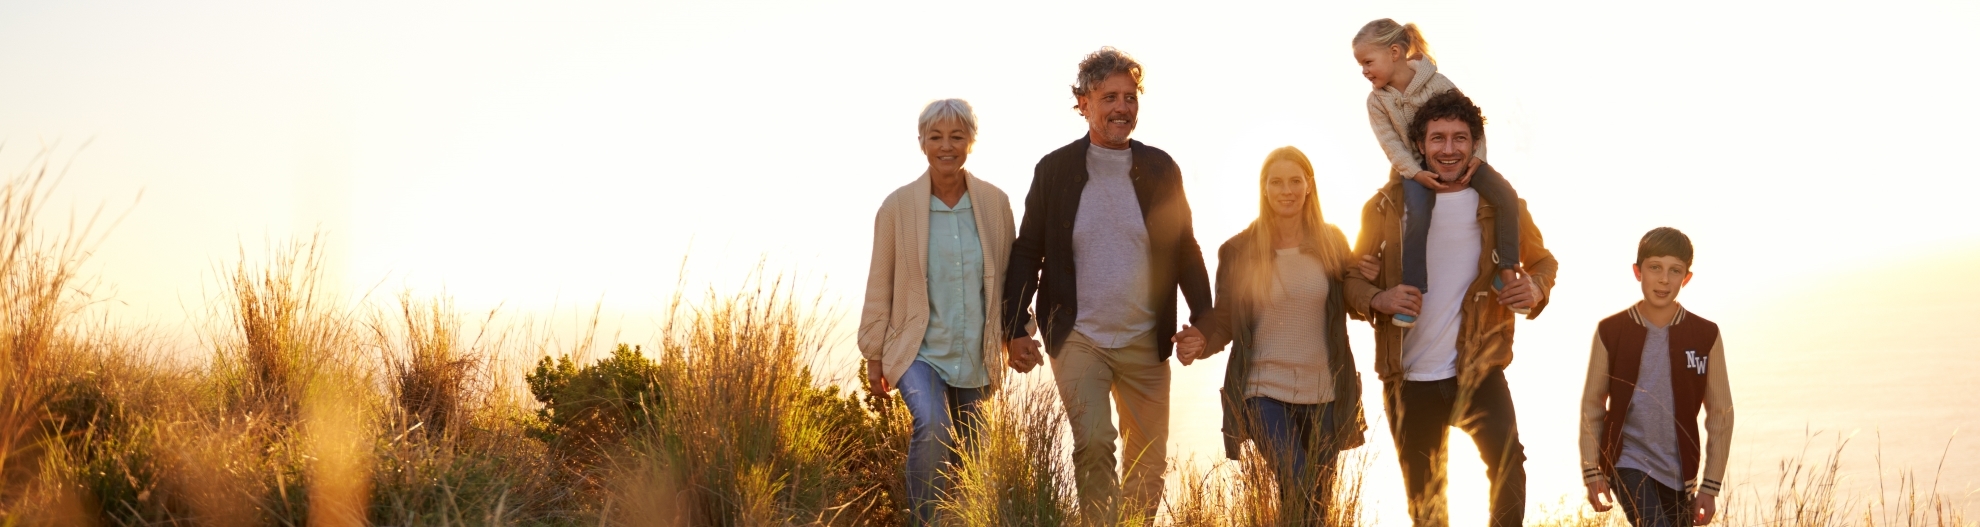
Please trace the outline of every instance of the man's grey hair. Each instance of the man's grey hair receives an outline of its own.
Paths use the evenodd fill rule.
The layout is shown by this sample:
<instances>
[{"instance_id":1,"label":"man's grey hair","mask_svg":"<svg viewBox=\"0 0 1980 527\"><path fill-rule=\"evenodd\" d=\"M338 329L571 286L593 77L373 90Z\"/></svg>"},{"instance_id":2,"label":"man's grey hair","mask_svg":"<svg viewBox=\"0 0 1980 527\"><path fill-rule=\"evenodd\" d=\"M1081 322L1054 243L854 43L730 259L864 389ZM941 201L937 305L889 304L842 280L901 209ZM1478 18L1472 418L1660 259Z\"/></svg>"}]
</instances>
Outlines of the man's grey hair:
<instances>
[{"instance_id":1,"label":"man's grey hair","mask_svg":"<svg viewBox=\"0 0 1980 527\"><path fill-rule=\"evenodd\" d=\"M1099 84L1112 75L1119 73L1129 75L1135 84L1137 94L1143 90L1141 65L1125 52L1109 46L1090 53L1080 62L1077 83L1072 86L1072 91L1075 97L1085 96Z\"/></svg>"},{"instance_id":2,"label":"man's grey hair","mask_svg":"<svg viewBox=\"0 0 1980 527\"><path fill-rule=\"evenodd\" d=\"M951 98L932 101L926 106L919 119L918 132L924 132L937 123L947 120L955 120L961 123L968 132L973 142L977 132L977 121L971 106L967 101L957 98Z\"/></svg>"}]
</instances>

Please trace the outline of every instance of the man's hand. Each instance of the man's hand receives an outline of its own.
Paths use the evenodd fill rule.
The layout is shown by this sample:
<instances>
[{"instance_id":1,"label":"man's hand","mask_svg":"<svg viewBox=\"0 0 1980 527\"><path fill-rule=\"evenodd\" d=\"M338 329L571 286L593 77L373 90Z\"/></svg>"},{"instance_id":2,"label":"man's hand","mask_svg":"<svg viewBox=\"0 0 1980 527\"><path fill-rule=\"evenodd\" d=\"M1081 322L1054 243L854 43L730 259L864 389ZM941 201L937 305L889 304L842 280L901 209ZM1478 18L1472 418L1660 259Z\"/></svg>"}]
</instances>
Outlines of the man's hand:
<instances>
[{"instance_id":1,"label":"man's hand","mask_svg":"<svg viewBox=\"0 0 1980 527\"><path fill-rule=\"evenodd\" d=\"M1205 356L1206 340L1198 328L1185 324L1182 329L1172 337L1172 341L1175 345L1175 352L1181 364L1187 366L1193 362Z\"/></svg>"},{"instance_id":2,"label":"man's hand","mask_svg":"<svg viewBox=\"0 0 1980 527\"><path fill-rule=\"evenodd\" d=\"M1445 190L1447 184L1438 180L1437 174L1427 171L1419 171L1410 178L1426 188L1433 191L1441 191Z\"/></svg>"},{"instance_id":3,"label":"man's hand","mask_svg":"<svg viewBox=\"0 0 1980 527\"><path fill-rule=\"evenodd\" d=\"M869 392L874 395L881 398L885 398L887 393L891 389L884 375L884 368L881 360L867 360L867 381Z\"/></svg>"},{"instance_id":4,"label":"man's hand","mask_svg":"<svg viewBox=\"0 0 1980 527\"><path fill-rule=\"evenodd\" d=\"M1544 299L1544 293L1533 283L1528 275L1520 273L1499 292L1499 303L1513 308L1530 310Z\"/></svg>"},{"instance_id":5,"label":"man's hand","mask_svg":"<svg viewBox=\"0 0 1980 527\"><path fill-rule=\"evenodd\" d=\"M1036 340L1029 337L1020 337L1007 341L1006 346L1007 365L1020 373L1027 373L1042 362L1039 350L1041 344Z\"/></svg>"},{"instance_id":6,"label":"man's hand","mask_svg":"<svg viewBox=\"0 0 1980 527\"><path fill-rule=\"evenodd\" d=\"M1408 285L1398 285L1376 294L1371 301L1371 307L1379 312L1390 315L1403 314L1413 316L1418 316L1422 301L1422 294L1416 287Z\"/></svg>"},{"instance_id":7,"label":"man's hand","mask_svg":"<svg viewBox=\"0 0 1980 527\"><path fill-rule=\"evenodd\" d=\"M1587 487L1588 501L1593 510L1599 513L1609 511L1615 502L1614 496L1609 487L1605 478L1590 483Z\"/></svg>"},{"instance_id":8,"label":"man's hand","mask_svg":"<svg viewBox=\"0 0 1980 527\"><path fill-rule=\"evenodd\" d=\"M1380 266L1380 259L1375 255L1369 254L1361 257L1356 264L1356 269L1363 279L1373 282L1379 274Z\"/></svg>"},{"instance_id":9,"label":"man's hand","mask_svg":"<svg viewBox=\"0 0 1980 527\"><path fill-rule=\"evenodd\" d=\"M1715 495L1699 493L1696 497L1692 505L1691 510L1694 514L1693 525L1698 526L1702 526L1710 524L1714 520L1716 513Z\"/></svg>"}]
</instances>

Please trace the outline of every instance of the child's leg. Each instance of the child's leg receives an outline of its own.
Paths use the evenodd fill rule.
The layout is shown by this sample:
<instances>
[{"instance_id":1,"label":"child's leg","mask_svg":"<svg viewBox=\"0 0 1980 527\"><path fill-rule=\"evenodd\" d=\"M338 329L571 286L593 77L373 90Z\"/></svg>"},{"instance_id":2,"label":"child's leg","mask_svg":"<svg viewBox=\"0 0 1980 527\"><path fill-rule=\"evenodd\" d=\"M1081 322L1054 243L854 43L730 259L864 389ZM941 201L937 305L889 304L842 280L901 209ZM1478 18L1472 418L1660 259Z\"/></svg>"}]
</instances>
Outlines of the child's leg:
<instances>
[{"instance_id":1,"label":"child's leg","mask_svg":"<svg viewBox=\"0 0 1980 527\"><path fill-rule=\"evenodd\" d=\"M1503 177L1489 166L1481 164L1473 175L1470 185L1483 199L1497 210L1494 220L1495 246L1498 267L1503 270L1519 268L1520 259L1519 244L1520 240L1518 198L1515 190Z\"/></svg>"},{"instance_id":2,"label":"child's leg","mask_svg":"<svg viewBox=\"0 0 1980 527\"><path fill-rule=\"evenodd\" d=\"M1635 527L1685 527L1670 525L1670 516L1666 514L1668 507L1665 502L1668 498L1668 493L1660 491L1668 490L1641 470L1628 468L1620 468L1616 470L1620 481L1611 482L1613 492L1629 523Z\"/></svg>"},{"instance_id":3,"label":"child's leg","mask_svg":"<svg viewBox=\"0 0 1980 527\"><path fill-rule=\"evenodd\" d=\"M1427 272L1426 253L1428 229L1433 208L1436 200L1432 191L1414 180L1405 178L1402 182L1405 205L1404 213L1405 219L1402 256L1403 260L1402 284L1413 286L1421 292L1427 292Z\"/></svg>"}]
</instances>

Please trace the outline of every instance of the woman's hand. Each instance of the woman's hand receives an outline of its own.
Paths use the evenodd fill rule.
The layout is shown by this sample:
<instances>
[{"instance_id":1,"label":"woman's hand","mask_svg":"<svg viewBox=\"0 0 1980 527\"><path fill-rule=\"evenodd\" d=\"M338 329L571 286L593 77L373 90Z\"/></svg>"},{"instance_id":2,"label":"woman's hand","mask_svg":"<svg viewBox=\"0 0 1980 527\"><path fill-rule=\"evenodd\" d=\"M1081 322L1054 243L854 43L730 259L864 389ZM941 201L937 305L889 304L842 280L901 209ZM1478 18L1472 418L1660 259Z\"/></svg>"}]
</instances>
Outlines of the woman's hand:
<instances>
[{"instance_id":1,"label":"woman's hand","mask_svg":"<svg viewBox=\"0 0 1980 527\"><path fill-rule=\"evenodd\" d=\"M867 381L869 392L875 396L884 398L891 388L888 384L884 374L884 369L881 360L867 360Z\"/></svg>"},{"instance_id":2,"label":"woman's hand","mask_svg":"<svg viewBox=\"0 0 1980 527\"><path fill-rule=\"evenodd\" d=\"M1208 356L1205 352L1206 343L1205 338L1197 328L1185 324L1182 329L1172 337L1172 342L1175 346L1175 352L1181 364L1187 366L1196 360Z\"/></svg>"},{"instance_id":3,"label":"woman's hand","mask_svg":"<svg viewBox=\"0 0 1980 527\"><path fill-rule=\"evenodd\" d=\"M1019 373L1027 373L1043 362L1038 350L1042 346L1038 341L1029 337L1017 337L1006 342L1006 351L1007 365Z\"/></svg>"},{"instance_id":4,"label":"woman's hand","mask_svg":"<svg viewBox=\"0 0 1980 527\"><path fill-rule=\"evenodd\" d=\"M1361 257L1357 262L1356 269L1364 280L1372 282L1376 280L1379 274L1380 266L1380 260L1374 254L1369 254Z\"/></svg>"}]
</instances>

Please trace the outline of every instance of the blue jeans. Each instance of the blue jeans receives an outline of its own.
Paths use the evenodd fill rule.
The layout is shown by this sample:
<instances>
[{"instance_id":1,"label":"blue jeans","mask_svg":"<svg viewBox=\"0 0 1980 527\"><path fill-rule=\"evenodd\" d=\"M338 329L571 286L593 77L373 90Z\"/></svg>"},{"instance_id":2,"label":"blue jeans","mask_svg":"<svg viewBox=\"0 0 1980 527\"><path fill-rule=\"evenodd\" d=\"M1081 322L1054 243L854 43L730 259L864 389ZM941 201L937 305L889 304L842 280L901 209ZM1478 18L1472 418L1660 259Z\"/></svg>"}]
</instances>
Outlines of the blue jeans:
<instances>
[{"instance_id":1,"label":"blue jeans","mask_svg":"<svg viewBox=\"0 0 1980 527\"><path fill-rule=\"evenodd\" d=\"M956 445L959 437L968 437L973 434L979 421L978 409L987 392L986 388L957 388L949 386L935 369L918 359L900 379L897 387L912 417L912 435L907 455L906 486L911 512L911 525L934 525L936 518L936 500L950 488L950 465L960 461ZM962 433L956 433L959 425Z\"/></svg>"},{"instance_id":2,"label":"blue jeans","mask_svg":"<svg viewBox=\"0 0 1980 527\"><path fill-rule=\"evenodd\" d=\"M1421 292L1427 292L1427 237L1436 200L1434 192L1404 174L1402 183L1404 198L1403 274L1401 284L1415 287ZM1477 192L1483 202L1491 204L1496 210L1493 227L1497 268L1508 269L1516 267L1520 261L1518 197L1516 192L1503 177L1489 166L1480 166L1471 178L1470 187Z\"/></svg>"},{"instance_id":3,"label":"blue jeans","mask_svg":"<svg viewBox=\"0 0 1980 527\"><path fill-rule=\"evenodd\" d=\"M1620 480L1613 491L1627 518L1634 527L1689 527L1692 522L1688 519L1689 502L1681 492L1665 486L1642 471L1630 468L1617 468L1617 475Z\"/></svg>"},{"instance_id":4,"label":"blue jeans","mask_svg":"<svg viewBox=\"0 0 1980 527\"><path fill-rule=\"evenodd\" d=\"M1266 397L1250 397L1244 401L1251 426L1249 434L1273 470L1281 501L1281 523L1292 525L1320 525L1324 523L1329 509L1338 451L1335 423L1334 403L1293 404Z\"/></svg>"}]
</instances>

